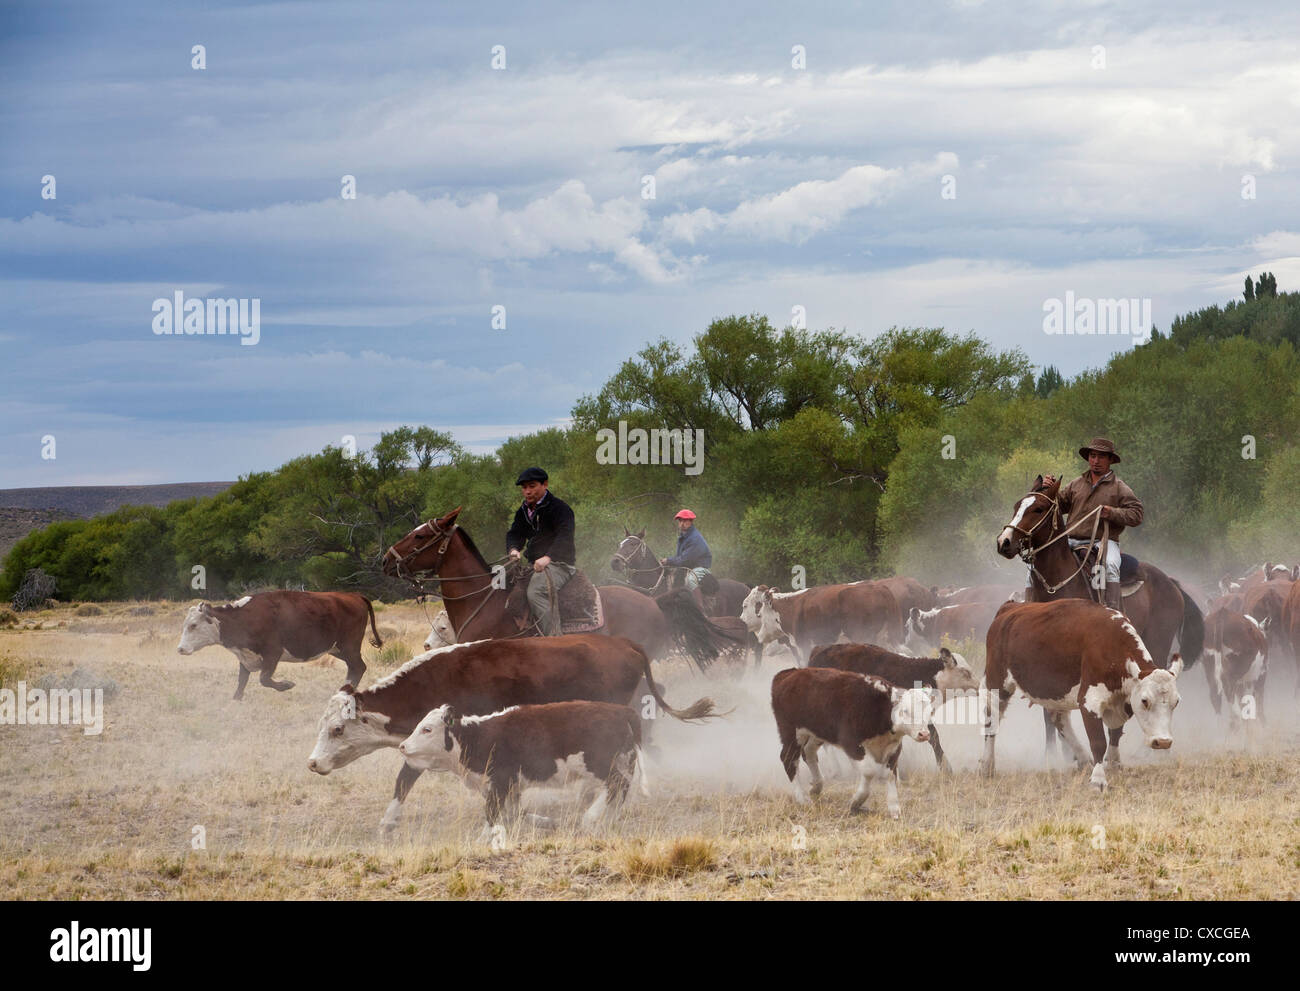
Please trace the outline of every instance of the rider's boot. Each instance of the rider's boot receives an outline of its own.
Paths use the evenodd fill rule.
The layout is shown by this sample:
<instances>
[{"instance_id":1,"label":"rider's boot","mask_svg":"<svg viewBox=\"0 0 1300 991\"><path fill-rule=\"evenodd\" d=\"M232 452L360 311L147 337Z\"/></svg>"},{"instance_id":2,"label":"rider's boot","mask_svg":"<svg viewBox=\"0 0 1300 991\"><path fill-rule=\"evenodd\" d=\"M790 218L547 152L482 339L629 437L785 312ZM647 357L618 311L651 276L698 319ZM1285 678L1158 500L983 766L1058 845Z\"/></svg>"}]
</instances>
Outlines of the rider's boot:
<instances>
[{"instance_id":1,"label":"rider's boot","mask_svg":"<svg viewBox=\"0 0 1300 991\"><path fill-rule=\"evenodd\" d=\"M1119 582L1108 582L1105 588L1105 597L1104 604L1108 607L1124 613L1121 588Z\"/></svg>"}]
</instances>

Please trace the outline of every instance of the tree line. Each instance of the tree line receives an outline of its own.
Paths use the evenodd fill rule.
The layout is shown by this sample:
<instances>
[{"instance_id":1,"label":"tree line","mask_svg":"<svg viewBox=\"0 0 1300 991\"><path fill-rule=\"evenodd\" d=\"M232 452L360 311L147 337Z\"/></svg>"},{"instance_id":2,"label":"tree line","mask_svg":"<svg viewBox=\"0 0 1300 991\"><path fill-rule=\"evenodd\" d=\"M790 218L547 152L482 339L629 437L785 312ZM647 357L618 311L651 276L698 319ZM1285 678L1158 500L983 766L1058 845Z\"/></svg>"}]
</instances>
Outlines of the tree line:
<instances>
[{"instance_id":1,"label":"tree line","mask_svg":"<svg viewBox=\"0 0 1300 991\"><path fill-rule=\"evenodd\" d=\"M37 567L55 579L59 599L230 597L267 587L354 588L382 598L410 594L378 570L382 551L422 520L464 505L461 519L489 560L504 553L504 534L519 497L513 478L522 467L541 464L577 514L579 564L599 581L615 580L606 565L625 528L642 529L660 557L671 553L676 536L671 517L683 505L697 512L719 574L787 587L797 566L812 584L901 572L932 582L1023 579L1023 567L995 558L992 538L1037 473L1079 474L1078 444L1099 433L1113 438L1124 457L1119 472L1146 503L1146 521L1126 537L1126 550L1152 556L1174 571L1221 572L1261 559L1296 557L1292 522L1300 509L1300 294L1279 292L1267 272L1237 301L1178 317L1169 331L1069 380L1054 367L1035 369L1020 350L999 351L978 337L932 328L894 328L869 340L840 331L778 328L758 314L718 318L686 346L662 338L627 359L599 391L576 401L571 424L510 439L489 456L467 453L447 434L426 426L398 428L355 456L336 446L294 459L274 471L250 473L220 495L51 524L14 545L0 574L0 598L12 598L25 575ZM627 427L704 430L704 471L690 476L682 465L603 464L596 458L598 429Z\"/></svg>"}]
</instances>

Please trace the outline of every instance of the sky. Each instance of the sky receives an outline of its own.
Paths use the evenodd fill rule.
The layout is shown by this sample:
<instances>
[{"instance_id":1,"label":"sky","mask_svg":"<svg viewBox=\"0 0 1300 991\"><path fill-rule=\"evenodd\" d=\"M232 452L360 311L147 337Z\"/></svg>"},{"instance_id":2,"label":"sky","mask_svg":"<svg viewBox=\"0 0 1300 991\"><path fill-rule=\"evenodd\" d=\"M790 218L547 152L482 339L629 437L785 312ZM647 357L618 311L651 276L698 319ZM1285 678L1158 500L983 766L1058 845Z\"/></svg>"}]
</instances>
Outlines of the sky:
<instances>
[{"instance_id":1,"label":"sky","mask_svg":"<svg viewBox=\"0 0 1300 991\"><path fill-rule=\"evenodd\" d=\"M686 344L718 317L748 313L871 337L893 327L945 327L1075 375L1134 345L1133 334L1057 335L1043 329L1051 299L1146 299L1161 331L1179 314L1240 296L1245 274L1273 270L1283 291L1300 286L1300 192L1293 163L1300 141L1300 7L1256 3L1245 16L1224 4L1095 2L664 3L61 3L0 4L0 487L225 481L352 438L363 448L400 423L445 429L469 449L488 452L507 437L565 423L573 406L648 342L664 337ZM181 298L258 300L256 335L157 334L160 305Z\"/></svg>"}]
</instances>

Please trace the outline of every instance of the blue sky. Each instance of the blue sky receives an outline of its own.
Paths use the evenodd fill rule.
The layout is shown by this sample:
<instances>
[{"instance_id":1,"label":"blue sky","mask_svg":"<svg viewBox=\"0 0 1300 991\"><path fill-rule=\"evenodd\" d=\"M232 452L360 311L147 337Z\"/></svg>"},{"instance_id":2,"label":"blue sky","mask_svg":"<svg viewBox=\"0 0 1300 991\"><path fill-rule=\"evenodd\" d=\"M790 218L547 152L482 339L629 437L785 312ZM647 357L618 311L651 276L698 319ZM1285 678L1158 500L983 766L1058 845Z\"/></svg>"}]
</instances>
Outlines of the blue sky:
<instances>
[{"instance_id":1,"label":"blue sky","mask_svg":"<svg viewBox=\"0 0 1300 991\"><path fill-rule=\"evenodd\" d=\"M801 305L811 326L871 336L897 324L969 331L1069 373L1100 364L1132 339L1046 336L1042 304L1061 297L1149 297L1158 328L1180 313L1239 295L1244 273L1272 269L1284 290L1300 286L1300 221L1295 217L1300 14L1287 5L1252 5L1247 16L1203 3L1074 3L677 4L25 3L0 5L0 416L0 486L149 483L233 478L354 435L363 447L398 423L435 425L481 451L509 436L563 421L578 395L596 390L624 359L661 334L685 343L717 316L760 311L782 326ZM152 302L180 290L188 297L260 298L261 340L154 335ZM342 175L356 176L357 199L340 198ZM494 305L506 306L507 329L491 329ZM192 45L206 46L206 69L192 69ZM56 437L56 459L41 459L43 436ZM55 176L56 199L41 198L43 175ZM1254 176L1256 198L1241 198L1244 175ZM491 68L495 45L505 46L505 69ZM804 46L806 68L792 68L793 46ZM655 199L642 198L645 175L655 176ZM954 177L956 198L942 198L944 176Z\"/></svg>"}]
</instances>

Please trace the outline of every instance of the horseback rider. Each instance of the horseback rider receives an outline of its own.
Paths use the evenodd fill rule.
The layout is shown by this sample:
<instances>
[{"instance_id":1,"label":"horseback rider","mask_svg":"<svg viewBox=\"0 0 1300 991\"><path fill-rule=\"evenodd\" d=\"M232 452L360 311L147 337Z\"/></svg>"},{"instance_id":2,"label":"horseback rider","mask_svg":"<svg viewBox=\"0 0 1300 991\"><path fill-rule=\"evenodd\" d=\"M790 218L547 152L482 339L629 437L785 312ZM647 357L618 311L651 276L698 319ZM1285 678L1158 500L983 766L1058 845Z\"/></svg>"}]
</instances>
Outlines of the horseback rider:
<instances>
[{"instance_id":1,"label":"horseback rider","mask_svg":"<svg viewBox=\"0 0 1300 991\"><path fill-rule=\"evenodd\" d=\"M521 472L515 484L522 488L523 502L517 510L506 538L507 551L512 564L523 554L532 563L533 573L529 580L527 595L532 613L543 635L560 635L562 631L558 605L552 606L555 597L576 572L575 517L570 506L548 491L548 475L542 468L530 467Z\"/></svg>"},{"instance_id":2,"label":"horseback rider","mask_svg":"<svg viewBox=\"0 0 1300 991\"><path fill-rule=\"evenodd\" d=\"M676 552L673 556L661 559L661 564L667 567L679 567L687 569L685 576L685 587L693 592L709 572L712 561L711 551L703 536L695 526L696 515L690 509L682 509L675 516L679 531Z\"/></svg>"},{"instance_id":3,"label":"horseback rider","mask_svg":"<svg viewBox=\"0 0 1300 991\"><path fill-rule=\"evenodd\" d=\"M1143 505L1131 488L1116 476L1112 466L1121 462L1120 457L1109 439L1097 436L1090 444L1079 449L1079 455L1088 462L1089 470L1059 490L1059 506L1070 522L1066 529L1070 548L1086 546L1093 531L1093 518L1083 519L1091 510L1100 507L1100 520L1106 522L1109 528L1105 562L1105 605L1123 612L1120 584L1121 555L1118 536L1127 528L1139 526L1143 519ZM1055 481L1050 475L1043 480L1048 485Z\"/></svg>"}]
</instances>

